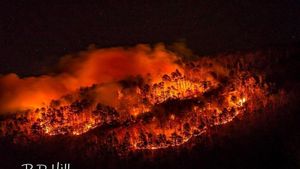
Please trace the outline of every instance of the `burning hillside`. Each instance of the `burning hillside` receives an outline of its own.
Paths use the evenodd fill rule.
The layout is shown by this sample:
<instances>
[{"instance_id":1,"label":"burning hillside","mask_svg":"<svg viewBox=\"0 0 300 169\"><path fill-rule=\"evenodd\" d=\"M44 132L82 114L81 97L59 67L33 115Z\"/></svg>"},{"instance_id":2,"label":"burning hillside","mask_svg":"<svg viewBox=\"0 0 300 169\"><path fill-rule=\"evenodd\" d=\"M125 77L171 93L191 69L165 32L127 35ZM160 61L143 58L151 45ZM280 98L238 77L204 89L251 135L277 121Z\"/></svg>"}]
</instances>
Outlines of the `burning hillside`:
<instances>
[{"instance_id":1,"label":"burning hillside","mask_svg":"<svg viewBox=\"0 0 300 169\"><path fill-rule=\"evenodd\" d=\"M149 149L161 149L179 146L204 133L212 127L229 123L235 118L247 114L252 114L259 110L267 111L283 104L285 95L283 90L274 91L274 84L266 82L266 73L258 64L265 61L255 55L241 56L230 56L202 57L193 61L184 61L174 53L160 46L153 50L143 46L126 50L121 48L94 51L79 57L63 59L63 65L70 64L72 69L55 76L46 76L12 80L11 74L1 78L2 91L10 89L12 93L17 92L15 98L11 97L6 93L2 94L2 100L7 96L8 101L2 101L2 111L15 109L18 113L6 114L0 122L0 134L2 138L10 138L13 143L22 145L28 142L38 142L41 138L65 135L71 137L81 136L94 130L98 131L93 138L95 143L109 147L121 155L130 151ZM46 99L35 102L37 98ZM25 84L14 84L20 82ZM103 57L112 57L108 59Z\"/></svg>"}]
</instances>

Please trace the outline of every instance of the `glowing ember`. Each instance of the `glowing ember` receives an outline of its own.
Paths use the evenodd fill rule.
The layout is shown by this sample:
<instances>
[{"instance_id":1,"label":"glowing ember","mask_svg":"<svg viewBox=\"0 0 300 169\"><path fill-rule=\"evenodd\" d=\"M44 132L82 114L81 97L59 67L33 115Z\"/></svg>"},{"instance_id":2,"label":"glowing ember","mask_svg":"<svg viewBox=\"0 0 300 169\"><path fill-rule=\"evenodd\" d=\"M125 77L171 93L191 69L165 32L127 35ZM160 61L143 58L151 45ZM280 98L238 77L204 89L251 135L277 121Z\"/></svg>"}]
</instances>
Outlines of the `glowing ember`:
<instances>
[{"instance_id":1,"label":"glowing ember","mask_svg":"<svg viewBox=\"0 0 300 169\"><path fill-rule=\"evenodd\" d=\"M268 88L268 84L264 82L264 74L252 71L250 66L239 64L240 60L225 57L208 58L204 57L195 62L183 63L170 73L164 74L157 78L134 76L119 81L112 84L97 84L90 87L82 88L78 91L65 96L58 100L54 100L47 106L17 114L12 117L1 121L0 136L24 136L29 138L58 135L81 135L94 129L103 130L100 140L106 144L116 149L120 152L141 149L160 149L180 145L186 143L193 137L200 135L213 126L229 123L236 117L246 112L250 113L267 105L271 97ZM109 102L103 95L109 97Z\"/></svg>"}]
</instances>

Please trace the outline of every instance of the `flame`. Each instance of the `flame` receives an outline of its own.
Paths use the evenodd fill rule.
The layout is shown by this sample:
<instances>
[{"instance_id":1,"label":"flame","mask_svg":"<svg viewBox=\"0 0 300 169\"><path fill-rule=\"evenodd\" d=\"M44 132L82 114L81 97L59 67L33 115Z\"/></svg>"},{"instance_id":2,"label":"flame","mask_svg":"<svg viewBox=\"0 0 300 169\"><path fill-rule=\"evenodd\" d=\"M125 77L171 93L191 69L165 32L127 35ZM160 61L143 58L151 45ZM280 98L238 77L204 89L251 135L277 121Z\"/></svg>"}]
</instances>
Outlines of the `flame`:
<instances>
[{"instance_id":1,"label":"flame","mask_svg":"<svg viewBox=\"0 0 300 169\"><path fill-rule=\"evenodd\" d=\"M246 66L242 69L235 63L240 60L227 57L203 57L190 63L174 64L178 59L174 53L166 50L163 46L159 46L152 50L147 46L137 46L136 48L128 49L119 48L103 49L88 52L77 58L63 58L62 65L70 64L64 75L51 76L21 79L13 75L8 75L1 78L1 84L10 89L13 93L17 92L16 99L12 99L6 91L2 96L8 96L8 103L18 107L33 107L24 113L18 113L12 118L0 122L2 136L13 135L16 131L20 134L28 137L62 135L78 136L97 128L110 125L109 130L104 130L104 135L98 136L107 144L109 138L116 141L110 145L120 151L140 150L147 149L153 150L182 145L191 139L204 133L210 128L214 126L227 124L234 120L237 116L242 115L246 112L252 112L265 106L271 99L266 83L263 79L264 75L260 73L251 71L251 67ZM27 91L30 87L42 85L49 80L48 92L38 88ZM63 77L67 77L57 84L49 83ZM20 85L25 82L27 86L20 89ZM33 98L27 101L28 96ZM259 80L254 79L258 76Z\"/></svg>"},{"instance_id":2,"label":"flame","mask_svg":"<svg viewBox=\"0 0 300 169\"><path fill-rule=\"evenodd\" d=\"M163 44L159 44L152 48L146 45L137 45L136 47L128 48L123 48L119 47L103 49L96 49L80 53L79 56L73 56L69 55L62 58L59 65L61 73L54 75L45 75L37 77L29 77L21 78L15 74L10 74L0 77L0 113L20 111L30 109L35 109L47 105L53 100L59 99L63 96L76 91L77 90L82 87L92 86L93 84L106 83L112 83L133 76L139 75L143 77L150 75L153 81L157 80L163 73L169 73L176 69L180 69L178 65L174 63L178 60L178 58L175 53L166 50Z\"/></svg>"}]
</instances>

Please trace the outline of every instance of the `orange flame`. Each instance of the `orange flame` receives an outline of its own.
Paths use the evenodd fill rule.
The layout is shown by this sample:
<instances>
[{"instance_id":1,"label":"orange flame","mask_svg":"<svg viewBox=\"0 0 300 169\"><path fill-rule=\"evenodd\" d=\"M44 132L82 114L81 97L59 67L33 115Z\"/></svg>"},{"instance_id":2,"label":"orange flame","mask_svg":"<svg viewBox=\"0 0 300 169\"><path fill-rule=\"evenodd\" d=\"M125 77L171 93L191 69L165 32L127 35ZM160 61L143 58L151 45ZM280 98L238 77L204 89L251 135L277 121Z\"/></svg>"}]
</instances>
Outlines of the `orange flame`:
<instances>
[{"instance_id":1,"label":"orange flame","mask_svg":"<svg viewBox=\"0 0 300 169\"><path fill-rule=\"evenodd\" d=\"M137 45L136 47L130 48L118 48L96 49L80 53L78 57L72 56L66 56L60 61L61 73L56 75L45 75L37 77L29 77L21 78L14 74L10 74L0 77L0 112L5 112L30 109L34 109L49 104L51 100L58 99L65 95L75 91L81 87L85 87L101 83L112 83L126 78L130 76L140 75L145 77L150 73L152 80L156 80L164 73L169 73L180 67L174 62L179 59L174 53L167 51L163 45L156 45L153 49L146 45Z\"/></svg>"},{"instance_id":2,"label":"orange flame","mask_svg":"<svg viewBox=\"0 0 300 169\"><path fill-rule=\"evenodd\" d=\"M60 62L64 72L55 76L30 77L21 79L14 75L7 75L0 78L1 96L1 111L32 108L23 114L19 113L12 119L8 119L0 122L0 135L5 136L18 132L29 137L66 134L67 135L81 135L94 129L109 126L109 129L103 129L105 134L100 136L107 145L108 139L116 141L110 145L120 151L126 148L130 150L149 149L158 149L181 145L189 141L192 137L200 135L205 132L211 127L228 123L245 112L253 112L258 109L265 107L272 99L268 89L268 84L264 82L264 75L253 71L245 64L235 64L240 60L229 57L203 57L193 62L188 63L176 64L179 59L174 53L166 50L163 46L159 45L152 49L144 45L140 45L134 48L114 48L89 51L77 57L66 57Z\"/></svg>"}]
</instances>

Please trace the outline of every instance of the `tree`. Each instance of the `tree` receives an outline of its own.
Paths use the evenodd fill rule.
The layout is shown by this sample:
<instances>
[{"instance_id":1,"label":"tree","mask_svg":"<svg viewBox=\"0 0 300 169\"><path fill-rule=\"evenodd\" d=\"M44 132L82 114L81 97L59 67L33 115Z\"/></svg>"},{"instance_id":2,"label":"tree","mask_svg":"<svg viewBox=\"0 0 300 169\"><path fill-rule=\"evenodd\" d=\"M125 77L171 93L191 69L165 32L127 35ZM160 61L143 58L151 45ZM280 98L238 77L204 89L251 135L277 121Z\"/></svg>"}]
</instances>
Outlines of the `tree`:
<instances>
[{"instance_id":1,"label":"tree","mask_svg":"<svg viewBox=\"0 0 300 169\"><path fill-rule=\"evenodd\" d=\"M174 131L171 135L172 144L176 145L182 143L182 137L175 132Z\"/></svg>"},{"instance_id":2,"label":"tree","mask_svg":"<svg viewBox=\"0 0 300 169\"><path fill-rule=\"evenodd\" d=\"M148 144L147 137L146 136L142 130L140 130L139 135L139 139L137 145L137 146L141 148L146 147Z\"/></svg>"},{"instance_id":3,"label":"tree","mask_svg":"<svg viewBox=\"0 0 300 169\"><path fill-rule=\"evenodd\" d=\"M189 137L191 135L190 132L191 129L189 123L185 123L183 126L183 130L184 136Z\"/></svg>"},{"instance_id":4,"label":"tree","mask_svg":"<svg viewBox=\"0 0 300 169\"><path fill-rule=\"evenodd\" d=\"M127 131L123 139L123 141L121 145L120 146L120 153L125 154L123 153L128 153L130 149L131 145L130 140L130 135L128 131Z\"/></svg>"},{"instance_id":5,"label":"tree","mask_svg":"<svg viewBox=\"0 0 300 169\"><path fill-rule=\"evenodd\" d=\"M162 146L166 145L167 140L165 134L159 134L158 137L158 143L161 147Z\"/></svg>"}]
</instances>

